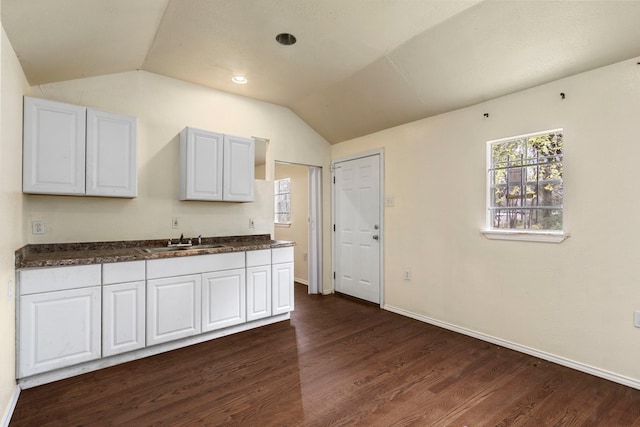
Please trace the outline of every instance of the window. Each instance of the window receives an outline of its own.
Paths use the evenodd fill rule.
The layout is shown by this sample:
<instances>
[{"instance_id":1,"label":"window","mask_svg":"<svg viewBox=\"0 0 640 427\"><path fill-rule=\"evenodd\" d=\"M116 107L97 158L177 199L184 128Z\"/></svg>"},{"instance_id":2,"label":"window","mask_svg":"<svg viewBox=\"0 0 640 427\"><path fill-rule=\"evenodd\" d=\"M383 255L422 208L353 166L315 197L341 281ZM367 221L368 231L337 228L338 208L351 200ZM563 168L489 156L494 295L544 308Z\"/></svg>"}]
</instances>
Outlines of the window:
<instances>
[{"instance_id":1,"label":"window","mask_svg":"<svg viewBox=\"0 0 640 427\"><path fill-rule=\"evenodd\" d=\"M560 235L564 241L563 224L563 129L558 129L487 142L488 175L487 216L487 229L484 234L494 238L500 232L519 235L528 234Z\"/></svg>"},{"instance_id":2,"label":"window","mask_svg":"<svg viewBox=\"0 0 640 427\"><path fill-rule=\"evenodd\" d=\"M274 180L274 222L277 224L291 224L290 199L290 178L284 178L286 179Z\"/></svg>"}]
</instances>

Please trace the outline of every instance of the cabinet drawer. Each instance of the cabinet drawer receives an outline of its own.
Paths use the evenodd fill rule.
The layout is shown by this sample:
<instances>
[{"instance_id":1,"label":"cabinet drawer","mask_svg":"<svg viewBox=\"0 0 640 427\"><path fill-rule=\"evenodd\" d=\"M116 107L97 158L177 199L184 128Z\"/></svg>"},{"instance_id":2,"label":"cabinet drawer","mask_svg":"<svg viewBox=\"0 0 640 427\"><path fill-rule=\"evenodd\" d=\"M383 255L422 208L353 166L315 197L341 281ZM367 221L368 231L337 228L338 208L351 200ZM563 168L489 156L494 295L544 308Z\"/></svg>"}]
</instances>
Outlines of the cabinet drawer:
<instances>
[{"instance_id":1,"label":"cabinet drawer","mask_svg":"<svg viewBox=\"0 0 640 427\"><path fill-rule=\"evenodd\" d=\"M294 261L294 247L293 246L289 247L279 248L272 249L272 263L274 264L292 262Z\"/></svg>"},{"instance_id":2,"label":"cabinet drawer","mask_svg":"<svg viewBox=\"0 0 640 427\"><path fill-rule=\"evenodd\" d=\"M102 282L104 285L145 280L145 261L133 261L129 262L122 262L103 264L102 269Z\"/></svg>"},{"instance_id":3,"label":"cabinet drawer","mask_svg":"<svg viewBox=\"0 0 640 427\"><path fill-rule=\"evenodd\" d=\"M244 252L236 252L232 253L216 254L152 260L147 260L147 279L152 279L193 274L232 269L241 268L245 267L245 256Z\"/></svg>"},{"instance_id":4,"label":"cabinet drawer","mask_svg":"<svg viewBox=\"0 0 640 427\"><path fill-rule=\"evenodd\" d=\"M101 285L101 264L93 264L91 265L44 268L21 270L18 273L19 285L19 294L23 295L46 292L81 288Z\"/></svg>"},{"instance_id":5,"label":"cabinet drawer","mask_svg":"<svg viewBox=\"0 0 640 427\"><path fill-rule=\"evenodd\" d=\"M260 250L250 251L246 252L246 266L249 267L267 265L271 264L271 249L266 249L264 250Z\"/></svg>"}]
</instances>

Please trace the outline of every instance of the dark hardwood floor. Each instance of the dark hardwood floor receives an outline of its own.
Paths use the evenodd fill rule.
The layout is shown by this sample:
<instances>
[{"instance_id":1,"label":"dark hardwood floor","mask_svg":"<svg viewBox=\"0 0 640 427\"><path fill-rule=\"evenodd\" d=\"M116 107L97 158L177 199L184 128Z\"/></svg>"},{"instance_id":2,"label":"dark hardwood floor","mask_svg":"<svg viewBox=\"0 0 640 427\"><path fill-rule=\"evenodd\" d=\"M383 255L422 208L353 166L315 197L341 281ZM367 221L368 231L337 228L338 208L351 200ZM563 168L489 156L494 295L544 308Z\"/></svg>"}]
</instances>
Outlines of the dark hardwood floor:
<instances>
[{"instance_id":1,"label":"dark hardwood floor","mask_svg":"<svg viewBox=\"0 0 640 427\"><path fill-rule=\"evenodd\" d=\"M381 310L373 305L342 296L307 296L305 287L296 284L296 309L291 320L23 391L20 396L10 426L149 425L190 426L194 425L287 426L358 425L367 426L640 426L640 391Z\"/></svg>"}]
</instances>

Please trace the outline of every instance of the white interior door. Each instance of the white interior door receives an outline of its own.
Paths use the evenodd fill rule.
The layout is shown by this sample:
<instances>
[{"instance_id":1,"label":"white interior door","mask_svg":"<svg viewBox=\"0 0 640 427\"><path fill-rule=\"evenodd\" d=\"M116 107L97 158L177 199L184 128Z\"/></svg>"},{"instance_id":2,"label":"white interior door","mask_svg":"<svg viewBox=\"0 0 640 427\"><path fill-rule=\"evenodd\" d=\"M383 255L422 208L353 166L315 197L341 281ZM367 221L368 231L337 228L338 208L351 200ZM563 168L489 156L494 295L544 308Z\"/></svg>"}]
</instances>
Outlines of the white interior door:
<instances>
[{"instance_id":1,"label":"white interior door","mask_svg":"<svg viewBox=\"0 0 640 427\"><path fill-rule=\"evenodd\" d=\"M380 195L380 154L335 163L335 184L334 188L335 212L335 291L380 304L380 264L381 258L380 235L381 230Z\"/></svg>"}]
</instances>

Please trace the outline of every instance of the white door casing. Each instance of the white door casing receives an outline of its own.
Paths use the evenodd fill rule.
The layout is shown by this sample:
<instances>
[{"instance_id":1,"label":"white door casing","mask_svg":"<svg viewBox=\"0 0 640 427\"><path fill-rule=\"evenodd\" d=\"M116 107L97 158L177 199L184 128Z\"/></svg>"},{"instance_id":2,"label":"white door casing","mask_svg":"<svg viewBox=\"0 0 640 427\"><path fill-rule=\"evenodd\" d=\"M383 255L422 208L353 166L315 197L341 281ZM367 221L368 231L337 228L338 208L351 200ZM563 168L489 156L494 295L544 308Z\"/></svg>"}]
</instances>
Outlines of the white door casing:
<instances>
[{"instance_id":1,"label":"white door casing","mask_svg":"<svg viewBox=\"0 0 640 427\"><path fill-rule=\"evenodd\" d=\"M376 303L381 304L381 243L382 231L380 153L334 163L334 202L335 206L334 217L335 230L334 237L334 250L335 290L359 298Z\"/></svg>"}]
</instances>

